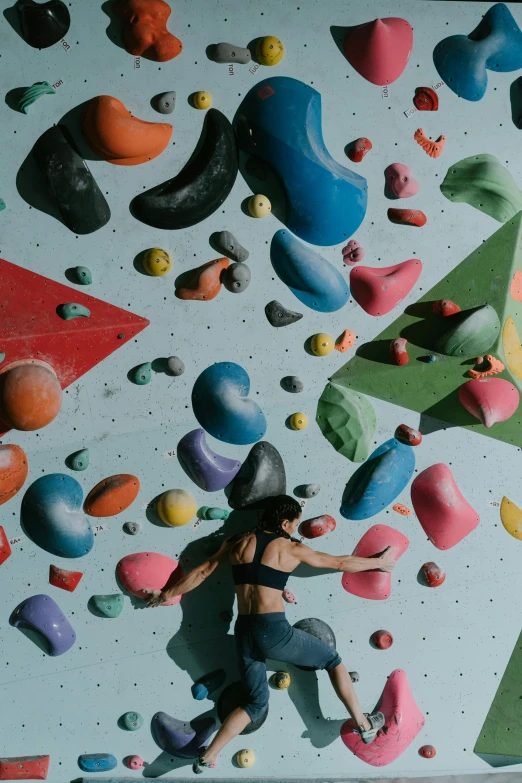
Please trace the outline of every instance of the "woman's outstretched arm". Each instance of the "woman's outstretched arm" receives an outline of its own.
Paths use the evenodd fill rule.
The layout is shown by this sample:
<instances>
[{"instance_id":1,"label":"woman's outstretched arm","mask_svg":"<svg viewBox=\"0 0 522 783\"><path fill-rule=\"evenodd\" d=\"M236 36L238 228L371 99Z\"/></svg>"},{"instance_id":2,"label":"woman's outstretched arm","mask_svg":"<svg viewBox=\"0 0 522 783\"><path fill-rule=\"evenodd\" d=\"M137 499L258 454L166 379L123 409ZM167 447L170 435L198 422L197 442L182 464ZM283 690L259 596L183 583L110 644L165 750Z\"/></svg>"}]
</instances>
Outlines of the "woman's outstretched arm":
<instances>
[{"instance_id":1,"label":"woman's outstretched arm","mask_svg":"<svg viewBox=\"0 0 522 783\"><path fill-rule=\"evenodd\" d=\"M172 573L163 589L159 590L150 591L147 603L147 607L155 607L176 596L185 594L196 588L206 579L222 564L228 559L228 543L226 540L218 551L218 552L198 566L193 569L185 576L178 580L176 577L176 570Z\"/></svg>"},{"instance_id":2,"label":"woman's outstretched arm","mask_svg":"<svg viewBox=\"0 0 522 783\"><path fill-rule=\"evenodd\" d=\"M336 556L321 552L318 552L303 544L300 543L296 545L294 554L298 557L300 561L312 567L319 568L324 568L351 573L355 573L375 569L386 572L391 572L395 568L396 562L390 546L370 558L364 558L351 555L344 555Z\"/></svg>"}]
</instances>

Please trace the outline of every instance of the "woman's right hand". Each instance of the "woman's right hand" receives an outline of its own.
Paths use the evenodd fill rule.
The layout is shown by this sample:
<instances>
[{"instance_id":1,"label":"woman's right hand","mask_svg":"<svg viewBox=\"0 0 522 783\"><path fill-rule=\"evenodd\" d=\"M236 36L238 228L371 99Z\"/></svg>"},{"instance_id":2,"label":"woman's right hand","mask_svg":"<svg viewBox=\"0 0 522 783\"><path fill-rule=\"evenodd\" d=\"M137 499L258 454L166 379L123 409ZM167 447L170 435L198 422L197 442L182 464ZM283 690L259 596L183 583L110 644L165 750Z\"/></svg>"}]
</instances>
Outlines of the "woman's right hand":
<instances>
[{"instance_id":1,"label":"woman's right hand","mask_svg":"<svg viewBox=\"0 0 522 783\"><path fill-rule=\"evenodd\" d=\"M396 561L391 550L391 547L388 547L384 550L378 556L378 566L379 570L387 573L391 573L394 569L396 565Z\"/></svg>"}]
</instances>

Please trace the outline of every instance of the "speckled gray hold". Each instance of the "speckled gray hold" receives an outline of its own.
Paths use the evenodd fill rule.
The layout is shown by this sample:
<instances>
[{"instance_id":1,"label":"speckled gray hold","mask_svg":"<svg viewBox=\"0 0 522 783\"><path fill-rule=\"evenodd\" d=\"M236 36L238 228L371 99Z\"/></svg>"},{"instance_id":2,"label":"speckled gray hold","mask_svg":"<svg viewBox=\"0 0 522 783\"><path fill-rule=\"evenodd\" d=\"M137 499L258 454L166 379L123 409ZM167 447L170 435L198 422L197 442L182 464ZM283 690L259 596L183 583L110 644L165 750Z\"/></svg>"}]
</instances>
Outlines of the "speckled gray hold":
<instances>
[{"instance_id":1,"label":"speckled gray hold","mask_svg":"<svg viewBox=\"0 0 522 783\"><path fill-rule=\"evenodd\" d=\"M270 324L274 327L280 327L292 324L300 320L303 316L303 314L292 311L286 308L276 300L274 300L265 305L265 314Z\"/></svg>"},{"instance_id":2,"label":"speckled gray hold","mask_svg":"<svg viewBox=\"0 0 522 783\"><path fill-rule=\"evenodd\" d=\"M222 232L217 232L212 236L216 249L219 249L223 254L225 256L236 262L244 262L249 256L249 251L244 248L230 231L224 230Z\"/></svg>"},{"instance_id":3,"label":"speckled gray hold","mask_svg":"<svg viewBox=\"0 0 522 783\"><path fill-rule=\"evenodd\" d=\"M172 375L179 376L183 374L185 370L185 366L183 361L179 357L174 356L167 358L167 366L169 371Z\"/></svg>"},{"instance_id":4,"label":"speckled gray hold","mask_svg":"<svg viewBox=\"0 0 522 783\"><path fill-rule=\"evenodd\" d=\"M228 43L222 42L213 46L209 58L215 62L223 64L237 63L240 64L248 64L251 60L251 53L249 49L235 46Z\"/></svg>"},{"instance_id":5,"label":"speckled gray hold","mask_svg":"<svg viewBox=\"0 0 522 783\"><path fill-rule=\"evenodd\" d=\"M302 381L296 376L286 376L281 379L280 384L283 389L288 392L293 393L301 393L304 389L304 385Z\"/></svg>"},{"instance_id":6,"label":"speckled gray hold","mask_svg":"<svg viewBox=\"0 0 522 783\"><path fill-rule=\"evenodd\" d=\"M251 273L249 267L244 263L232 263L225 271L223 281L225 288L232 293L240 293L244 292L250 283L251 277Z\"/></svg>"},{"instance_id":7,"label":"speckled gray hold","mask_svg":"<svg viewBox=\"0 0 522 783\"><path fill-rule=\"evenodd\" d=\"M258 441L252 448L238 473L231 484L231 490L229 498L229 505L234 509L241 509L249 506L262 504L267 497L276 496L286 493L286 480L284 464L281 455L273 445L266 441Z\"/></svg>"},{"instance_id":8,"label":"speckled gray hold","mask_svg":"<svg viewBox=\"0 0 522 783\"><path fill-rule=\"evenodd\" d=\"M123 530L127 533L131 535L135 535L139 533L140 531L140 524L136 522L126 522L123 526Z\"/></svg>"},{"instance_id":9,"label":"speckled gray hold","mask_svg":"<svg viewBox=\"0 0 522 783\"><path fill-rule=\"evenodd\" d=\"M316 483L306 484L297 486L294 490L294 494L298 497L306 499L310 499L314 497L319 494L320 490L320 485Z\"/></svg>"},{"instance_id":10,"label":"speckled gray hold","mask_svg":"<svg viewBox=\"0 0 522 783\"><path fill-rule=\"evenodd\" d=\"M154 102L154 106L159 113L165 114L169 114L173 112L175 107L176 95L176 91L168 91L155 96Z\"/></svg>"}]
</instances>

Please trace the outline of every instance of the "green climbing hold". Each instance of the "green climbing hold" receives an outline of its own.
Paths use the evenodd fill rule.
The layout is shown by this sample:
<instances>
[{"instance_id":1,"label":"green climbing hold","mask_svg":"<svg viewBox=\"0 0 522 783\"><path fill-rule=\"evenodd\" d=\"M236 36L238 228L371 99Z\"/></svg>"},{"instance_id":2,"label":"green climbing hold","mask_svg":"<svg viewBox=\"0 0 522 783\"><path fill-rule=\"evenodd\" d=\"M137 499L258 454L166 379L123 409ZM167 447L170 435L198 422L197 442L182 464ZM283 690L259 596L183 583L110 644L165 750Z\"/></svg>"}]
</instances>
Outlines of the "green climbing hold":
<instances>
[{"instance_id":1,"label":"green climbing hold","mask_svg":"<svg viewBox=\"0 0 522 783\"><path fill-rule=\"evenodd\" d=\"M89 268L84 266L76 266L73 270L74 274L76 278L76 282L81 285L88 285L92 284L92 274Z\"/></svg>"},{"instance_id":2,"label":"green climbing hold","mask_svg":"<svg viewBox=\"0 0 522 783\"><path fill-rule=\"evenodd\" d=\"M372 442L376 427L376 414L370 401L363 395L334 383L330 382L325 388L318 402L316 417L316 421L325 437L338 452L353 462L363 462L368 456L372 447Z\"/></svg>"},{"instance_id":3,"label":"green climbing hold","mask_svg":"<svg viewBox=\"0 0 522 783\"><path fill-rule=\"evenodd\" d=\"M105 617L114 618L118 617L122 613L124 602L124 597L120 592L115 594L97 595L93 595L91 599L94 608Z\"/></svg>"},{"instance_id":4,"label":"green climbing hold","mask_svg":"<svg viewBox=\"0 0 522 783\"><path fill-rule=\"evenodd\" d=\"M124 714L121 718L121 722L127 730L132 731L136 731L140 729L143 725L144 721L142 716L138 712L129 711Z\"/></svg>"},{"instance_id":5,"label":"green climbing hold","mask_svg":"<svg viewBox=\"0 0 522 783\"><path fill-rule=\"evenodd\" d=\"M56 92L48 82L44 81L42 82L37 82L24 90L19 101L19 109L22 113L27 114L30 106L42 96L46 94L55 94Z\"/></svg>"},{"instance_id":6,"label":"green climbing hold","mask_svg":"<svg viewBox=\"0 0 522 783\"><path fill-rule=\"evenodd\" d=\"M68 459L71 469L77 471L84 471L89 465L89 448L85 448L78 451L71 455Z\"/></svg>"},{"instance_id":7,"label":"green climbing hold","mask_svg":"<svg viewBox=\"0 0 522 783\"><path fill-rule=\"evenodd\" d=\"M228 519L230 513L228 510L216 507L202 506L197 512L197 518L205 520L224 520Z\"/></svg>"},{"instance_id":8,"label":"green climbing hold","mask_svg":"<svg viewBox=\"0 0 522 783\"><path fill-rule=\"evenodd\" d=\"M90 310L81 304L75 303L66 303L58 306L57 311L60 317L65 320L69 320L80 317L90 317Z\"/></svg>"},{"instance_id":9,"label":"green climbing hold","mask_svg":"<svg viewBox=\"0 0 522 783\"><path fill-rule=\"evenodd\" d=\"M1 352L0 353L0 362L3 362L5 358L5 353Z\"/></svg>"},{"instance_id":10,"label":"green climbing hold","mask_svg":"<svg viewBox=\"0 0 522 783\"><path fill-rule=\"evenodd\" d=\"M495 156L488 154L481 154L463 159L450 167L440 187L443 194L450 200L454 202L464 202L478 209L502 223L506 222L522 209L522 193L510 173Z\"/></svg>"},{"instance_id":11,"label":"green climbing hold","mask_svg":"<svg viewBox=\"0 0 522 783\"><path fill-rule=\"evenodd\" d=\"M0 211L2 211L6 209L6 204L4 200L0 198Z\"/></svg>"},{"instance_id":12,"label":"green climbing hold","mask_svg":"<svg viewBox=\"0 0 522 783\"><path fill-rule=\"evenodd\" d=\"M498 316L494 308L489 305L484 305L459 312L444 319L446 329L436 342L434 350L447 356L458 356L464 359L473 357L486 353L500 335L500 324Z\"/></svg>"},{"instance_id":13,"label":"green climbing hold","mask_svg":"<svg viewBox=\"0 0 522 783\"><path fill-rule=\"evenodd\" d=\"M152 377L151 372L152 368L150 362L146 362L134 368L130 371L129 376L132 382L138 385L145 385L150 383Z\"/></svg>"}]
</instances>

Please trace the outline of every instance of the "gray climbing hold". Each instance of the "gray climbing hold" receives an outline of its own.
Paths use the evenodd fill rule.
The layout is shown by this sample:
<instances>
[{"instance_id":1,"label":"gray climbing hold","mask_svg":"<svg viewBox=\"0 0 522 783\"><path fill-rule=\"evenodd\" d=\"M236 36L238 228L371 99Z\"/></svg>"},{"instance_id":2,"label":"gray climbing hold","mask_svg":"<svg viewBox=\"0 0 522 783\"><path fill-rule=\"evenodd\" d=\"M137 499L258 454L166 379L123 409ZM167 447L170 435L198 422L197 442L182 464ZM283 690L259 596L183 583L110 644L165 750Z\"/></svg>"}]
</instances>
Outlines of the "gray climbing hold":
<instances>
[{"instance_id":1,"label":"gray climbing hold","mask_svg":"<svg viewBox=\"0 0 522 783\"><path fill-rule=\"evenodd\" d=\"M127 533L131 535L135 535L138 534L141 528L140 524L136 522L126 522L123 526L123 530Z\"/></svg>"},{"instance_id":2,"label":"gray climbing hold","mask_svg":"<svg viewBox=\"0 0 522 783\"><path fill-rule=\"evenodd\" d=\"M296 376L286 376L281 379L280 384L282 388L286 391L290 393L301 393L304 389L304 385L302 381Z\"/></svg>"},{"instance_id":3,"label":"gray climbing hold","mask_svg":"<svg viewBox=\"0 0 522 783\"><path fill-rule=\"evenodd\" d=\"M247 48L241 48L225 42L221 42L213 46L209 55L209 59L221 64L228 64L232 63L247 64L251 61L251 51Z\"/></svg>"},{"instance_id":4,"label":"gray climbing hold","mask_svg":"<svg viewBox=\"0 0 522 783\"><path fill-rule=\"evenodd\" d=\"M140 729L143 725L144 721L142 716L138 713L133 711L129 711L122 715L120 720L124 727L129 731L136 731Z\"/></svg>"},{"instance_id":5,"label":"gray climbing hold","mask_svg":"<svg viewBox=\"0 0 522 783\"><path fill-rule=\"evenodd\" d=\"M57 312L60 317L65 320L69 320L80 317L90 317L90 310L81 304L75 303L65 303L57 306Z\"/></svg>"},{"instance_id":6,"label":"gray climbing hold","mask_svg":"<svg viewBox=\"0 0 522 783\"><path fill-rule=\"evenodd\" d=\"M92 274L89 268L84 266L75 266L73 270L77 283L83 285L90 285L92 282Z\"/></svg>"},{"instance_id":7,"label":"gray climbing hold","mask_svg":"<svg viewBox=\"0 0 522 783\"><path fill-rule=\"evenodd\" d=\"M232 263L225 271L223 281L225 288L232 293L241 293L246 290L246 289L250 283L251 275L249 267L244 263Z\"/></svg>"},{"instance_id":8,"label":"gray climbing hold","mask_svg":"<svg viewBox=\"0 0 522 783\"><path fill-rule=\"evenodd\" d=\"M231 232L226 230L212 234L211 240L212 239L216 249L217 249L223 253L223 255L236 262L244 262L249 256L249 252L242 246Z\"/></svg>"},{"instance_id":9,"label":"gray climbing hold","mask_svg":"<svg viewBox=\"0 0 522 783\"><path fill-rule=\"evenodd\" d=\"M320 485L316 483L306 484L297 486L294 490L294 494L298 497L306 499L310 499L315 496L319 494L320 490Z\"/></svg>"},{"instance_id":10,"label":"gray climbing hold","mask_svg":"<svg viewBox=\"0 0 522 783\"><path fill-rule=\"evenodd\" d=\"M105 617L114 618L118 617L122 613L124 602L124 596L120 593L115 594L93 595L90 600L97 611Z\"/></svg>"},{"instance_id":11,"label":"gray climbing hold","mask_svg":"<svg viewBox=\"0 0 522 783\"><path fill-rule=\"evenodd\" d=\"M185 366L183 361L179 357L173 356L168 358L167 362L167 366L169 371L172 375L179 376L183 374L185 370Z\"/></svg>"},{"instance_id":12,"label":"gray climbing hold","mask_svg":"<svg viewBox=\"0 0 522 783\"><path fill-rule=\"evenodd\" d=\"M69 458L70 468L76 471L82 471L86 469L89 465L89 457L90 457L88 448L84 448L72 454Z\"/></svg>"},{"instance_id":13,"label":"gray climbing hold","mask_svg":"<svg viewBox=\"0 0 522 783\"><path fill-rule=\"evenodd\" d=\"M169 114L173 112L175 107L176 95L176 91L168 91L163 93L158 94L153 101L155 109L160 113L165 114Z\"/></svg>"},{"instance_id":14,"label":"gray climbing hold","mask_svg":"<svg viewBox=\"0 0 522 783\"><path fill-rule=\"evenodd\" d=\"M303 314L292 311L288 309L275 300L274 300L265 305L265 314L270 324L275 327L280 327L292 324L300 320L303 316Z\"/></svg>"},{"instance_id":15,"label":"gray climbing hold","mask_svg":"<svg viewBox=\"0 0 522 783\"><path fill-rule=\"evenodd\" d=\"M131 381L137 385L145 385L151 382L151 362L146 362L132 369L129 374Z\"/></svg>"},{"instance_id":16,"label":"gray climbing hold","mask_svg":"<svg viewBox=\"0 0 522 783\"><path fill-rule=\"evenodd\" d=\"M241 468L232 483L229 504L234 509L240 509L263 501L268 497L274 496L286 493L286 480L284 464L281 456L276 448L267 441L260 441L253 446Z\"/></svg>"}]
</instances>

